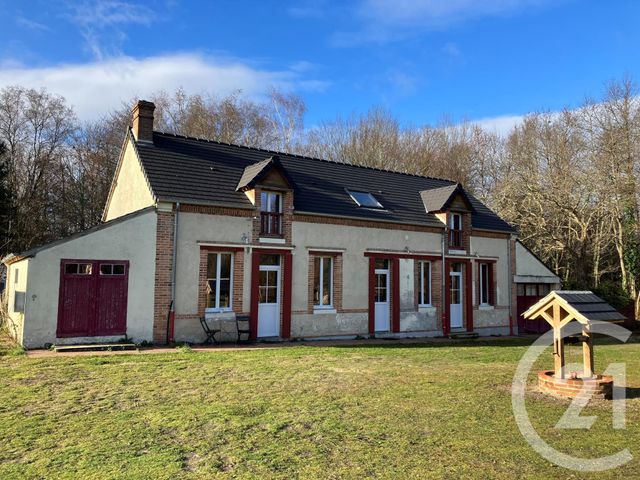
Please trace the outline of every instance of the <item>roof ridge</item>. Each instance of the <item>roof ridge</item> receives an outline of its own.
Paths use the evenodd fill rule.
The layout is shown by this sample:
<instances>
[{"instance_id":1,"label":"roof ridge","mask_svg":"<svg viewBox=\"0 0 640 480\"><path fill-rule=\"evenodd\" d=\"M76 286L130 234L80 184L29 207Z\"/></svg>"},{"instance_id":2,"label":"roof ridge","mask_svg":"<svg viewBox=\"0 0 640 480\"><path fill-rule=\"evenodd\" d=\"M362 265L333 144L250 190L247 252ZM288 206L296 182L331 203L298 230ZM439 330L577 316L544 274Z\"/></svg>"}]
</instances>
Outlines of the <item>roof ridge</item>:
<instances>
[{"instance_id":1,"label":"roof ridge","mask_svg":"<svg viewBox=\"0 0 640 480\"><path fill-rule=\"evenodd\" d=\"M367 166L325 159L298 154L243 145L204 138L154 130L153 133L166 136L204 142L241 148L256 151L279 155L285 155L302 159L310 160L359 168L419 178L448 182L452 184L460 183L450 179L415 174L393 170Z\"/></svg>"}]
</instances>

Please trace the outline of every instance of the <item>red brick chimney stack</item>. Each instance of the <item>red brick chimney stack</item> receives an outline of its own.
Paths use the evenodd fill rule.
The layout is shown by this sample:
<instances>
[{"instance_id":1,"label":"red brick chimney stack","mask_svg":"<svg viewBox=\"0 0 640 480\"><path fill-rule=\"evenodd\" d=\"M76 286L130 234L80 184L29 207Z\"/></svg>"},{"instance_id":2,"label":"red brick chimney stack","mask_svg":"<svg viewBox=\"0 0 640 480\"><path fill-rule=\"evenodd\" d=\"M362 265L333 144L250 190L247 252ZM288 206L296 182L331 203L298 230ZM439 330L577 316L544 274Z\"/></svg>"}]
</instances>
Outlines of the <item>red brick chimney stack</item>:
<instances>
[{"instance_id":1,"label":"red brick chimney stack","mask_svg":"<svg viewBox=\"0 0 640 480\"><path fill-rule=\"evenodd\" d=\"M133 108L132 113L132 127L135 138L139 141L146 141L153 142L153 127L155 104L151 102L143 100L139 100Z\"/></svg>"}]
</instances>

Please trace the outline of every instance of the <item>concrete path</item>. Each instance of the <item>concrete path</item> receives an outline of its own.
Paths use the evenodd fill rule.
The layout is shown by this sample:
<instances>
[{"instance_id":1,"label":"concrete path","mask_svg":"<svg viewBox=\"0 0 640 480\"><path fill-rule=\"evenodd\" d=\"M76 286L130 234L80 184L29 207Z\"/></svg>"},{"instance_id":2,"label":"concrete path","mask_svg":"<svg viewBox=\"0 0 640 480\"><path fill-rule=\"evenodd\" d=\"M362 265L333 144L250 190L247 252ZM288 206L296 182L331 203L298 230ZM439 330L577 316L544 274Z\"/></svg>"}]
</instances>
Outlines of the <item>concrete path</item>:
<instances>
[{"instance_id":1,"label":"concrete path","mask_svg":"<svg viewBox=\"0 0 640 480\"><path fill-rule=\"evenodd\" d=\"M193 352L218 352L268 349L287 348L303 346L308 347L347 347L421 345L439 344L474 343L512 341L517 339L521 340L528 337L517 337L502 336L498 337L482 337L472 340L456 340L445 338L362 339L356 340L328 340L281 342L261 342L242 344L200 345L194 345L190 347ZM181 351L180 347L157 346L159 347L142 347L136 350L110 351L55 352L51 350L37 349L28 351L27 355L32 358L65 357L90 356L133 355L178 353Z\"/></svg>"}]
</instances>

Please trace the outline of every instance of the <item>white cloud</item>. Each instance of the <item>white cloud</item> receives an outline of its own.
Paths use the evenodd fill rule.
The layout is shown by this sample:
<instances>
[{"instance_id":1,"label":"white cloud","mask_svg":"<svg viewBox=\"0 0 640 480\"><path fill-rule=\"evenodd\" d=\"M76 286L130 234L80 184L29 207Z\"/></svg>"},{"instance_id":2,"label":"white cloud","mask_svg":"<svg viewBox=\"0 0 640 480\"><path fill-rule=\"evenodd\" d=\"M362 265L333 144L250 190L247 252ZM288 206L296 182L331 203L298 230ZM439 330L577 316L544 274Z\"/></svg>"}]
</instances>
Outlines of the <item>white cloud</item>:
<instances>
[{"instance_id":1,"label":"white cloud","mask_svg":"<svg viewBox=\"0 0 640 480\"><path fill-rule=\"evenodd\" d=\"M30 30L34 32L38 32L51 31L49 27L43 24L28 18L21 16L17 16L15 20L17 25L23 28Z\"/></svg>"},{"instance_id":2,"label":"white cloud","mask_svg":"<svg viewBox=\"0 0 640 480\"><path fill-rule=\"evenodd\" d=\"M442 29L457 23L476 18L515 15L524 11L559 3L559 1L545 0L361 0L354 12L362 27L352 32L336 32L332 38L332 44L339 46L345 46L366 43L384 43L408 37L423 31Z\"/></svg>"},{"instance_id":3,"label":"white cloud","mask_svg":"<svg viewBox=\"0 0 640 480\"><path fill-rule=\"evenodd\" d=\"M144 98L159 90L172 91L181 86L189 93L210 93L222 95L239 90L251 98L260 98L270 86L293 91L318 91L327 88L328 82L306 77L294 68L283 70L271 70L259 68L237 59L220 59L192 53L183 53L137 59L129 57L120 57L80 64L71 64L37 68L33 68L7 63L0 73L0 88L9 85L19 85L30 88L45 88L50 92L63 95L74 108L79 118L85 120L95 119L135 97Z\"/></svg>"},{"instance_id":4,"label":"white cloud","mask_svg":"<svg viewBox=\"0 0 640 480\"><path fill-rule=\"evenodd\" d=\"M543 6L551 3L551 0L451 0L444 1L439 0L364 0L359 10L362 16L378 23L390 25L442 26L463 20L476 17L507 15L513 14L529 8Z\"/></svg>"},{"instance_id":5,"label":"white cloud","mask_svg":"<svg viewBox=\"0 0 640 480\"><path fill-rule=\"evenodd\" d=\"M481 118L470 122L478 125L487 131L494 132L503 137L507 136L513 128L522 124L525 117L524 115L501 115L501 116Z\"/></svg>"},{"instance_id":6,"label":"white cloud","mask_svg":"<svg viewBox=\"0 0 640 480\"><path fill-rule=\"evenodd\" d=\"M129 25L139 25L148 26L158 19L156 14L147 6L120 0L100 0L86 1L79 2L71 1L67 5L70 12L68 16L71 22L78 26L88 49L95 58L100 59L121 54L121 47L127 37L122 27Z\"/></svg>"}]
</instances>

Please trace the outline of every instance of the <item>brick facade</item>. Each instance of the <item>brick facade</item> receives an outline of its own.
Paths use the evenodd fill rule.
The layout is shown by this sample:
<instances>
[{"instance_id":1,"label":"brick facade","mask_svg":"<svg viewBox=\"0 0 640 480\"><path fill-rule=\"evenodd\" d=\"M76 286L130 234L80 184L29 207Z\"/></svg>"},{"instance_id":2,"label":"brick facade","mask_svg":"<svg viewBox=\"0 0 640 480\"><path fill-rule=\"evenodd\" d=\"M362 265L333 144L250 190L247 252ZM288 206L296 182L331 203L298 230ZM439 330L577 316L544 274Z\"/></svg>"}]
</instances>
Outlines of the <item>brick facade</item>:
<instances>
[{"instance_id":1,"label":"brick facade","mask_svg":"<svg viewBox=\"0 0 640 480\"><path fill-rule=\"evenodd\" d=\"M373 222L308 215L294 215L293 192L281 189L255 186L255 209L232 208L189 204L181 206L181 212L242 217L252 217L252 246L267 250L283 246L292 246L292 221L322 223L353 227L384 228L397 230L442 233L442 229L437 228L381 222ZM159 211L158 215L154 315L153 339L157 343L165 343L167 338L167 323L171 294L174 212ZM414 272L415 282L415 305L416 311L419 303L420 272L418 260L428 260L431 264L431 306L436 309L437 329L442 331L448 308L446 304L448 295L442 298L443 273L449 279L438 256L428 252L421 255L417 252L405 254L390 252L381 256L396 260L389 262L390 272L389 294L391 330L397 329L394 323L396 307L395 284L397 258L413 258L415 262ZM206 303L206 285L207 253L217 251L234 251L232 310L237 314L242 314L245 277L245 248L204 246L199 250L198 298L196 315L204 315ZM262 190L276 191L282 195L283 231L283 243L274 246L260 242L260 202ZM333 272L333 308L339 313L358 313L369 311L365 308L346 310L342 309L343 297L343 256L341 252L326 252L310 250L308 260L308 298L306 310L292 313L313 313L314 261L315 256L330 256L334 257ZM463 315L463 325L473 329L473 311L477 309L479 300L478 260L451 259L463 263L463 286L464 290ZM471 214L463 213L463 244L466 251L470 251L471 234L491 238L505 238L503 234L473 230L471 226ZM284 287L281 283L281 332L286 334ZM493 303L496 308L497 281L496 262L492 261L493 285L492 291ZM281 279L284 283L285 272L296 280L300 277L287 269L284 263L285 251L279 249L278 253L283 258ZM512 256L512 271L515 271L515 242L511 242ZM475 289L469 290L468 278L474 279L478 285ZM175 318L193 318L195 314L182 312ZM513 305L515 309L516 288L512 284ZM474 299L471 306L467 300Z\"/></svg>"},{"instance_id":2,"label":"brick facade","mask_svg":"<svg viewBox=\"0 0 640 480\"><path fill-rule=\"evenodd\" d=\"M173 254L174 222L175 212L157 211L156 247L155 270L154 303L153 342L159 344L163 344L167 342L167 329L171 300L173 272Z\"/></svg>"},{"instance_id":3,"label":"brick facade","mask_svg":"<svg viewBox=\"0 0 640 480\"><path fill-rule=\"evenodd\" d=\"M442 261L432 261L432 306L436 307L437 330L442 331L443 306L442 301Z\"/></svg>"}]
</instances>

